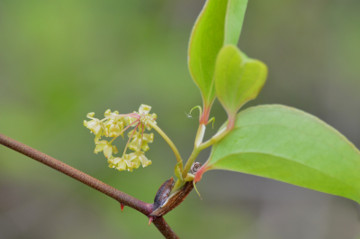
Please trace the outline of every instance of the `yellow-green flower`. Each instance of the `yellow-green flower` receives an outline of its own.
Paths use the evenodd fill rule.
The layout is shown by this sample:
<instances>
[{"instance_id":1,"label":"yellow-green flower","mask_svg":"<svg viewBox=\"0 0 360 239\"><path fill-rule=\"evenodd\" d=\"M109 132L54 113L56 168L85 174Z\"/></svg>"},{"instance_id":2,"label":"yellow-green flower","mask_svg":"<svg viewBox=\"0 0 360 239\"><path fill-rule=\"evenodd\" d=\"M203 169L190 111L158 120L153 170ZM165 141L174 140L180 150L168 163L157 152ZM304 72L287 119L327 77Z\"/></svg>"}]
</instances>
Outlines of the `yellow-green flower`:
<instances>
[{"instance_id":1,"label":"yellow-green flower","mask_svg":"<svg viewBox=\"0 0 360 239\"><path fill-rule=\"evenodd\" d=\"M121 135L122 135L124 127L124 122L121 120L115 120L111 119L106 121L105 120L104 125L105 130L104 135L107 137L117 137Z\"/></svg>"},{"instance_id":2,"label":"yellow-green flower","mask_svg":"<svg viewBox=\"0 0 360 239\"><path fill-rule=\"evenodd\" d=\"M103 152L105 157L107 158L111 158L113 153L118 153L118 151L116 147L109 142L105 140L102 140L97 142L95 147L94 152L95 153Z\"/></svg>"},{"instance_id":3,"label":"yellow-green flower","mask_svg":"<svg viewBox=\"0 0 360 239\"><path fill-rule=\"evenodd\" d=\"M102 130L102 125L101 121L95 118L93 118L95 114L96 113L92 112L87 114L87 118L92 119L89 121L84 120L83 122L84 126L88 128L93 133L96 135L101 134Z\"/></svg>"},{"instance_id":4,"label":"yellow-green flower","mask_svg":"<svg viewBox=\"0 0 360 239\"><path fill-rule=\"evenodd\" d=\"M144 126L147 130L151 130L152 128L152 124L156 124L157 115L153 113L154 114L149 114L150 110L151 110L151 106L146 105L142 104L139 108L139 113L138 113L140 117L140 121L143 127Z\"/></svg>"},{"instance_id":5,"label":"yellow-green flower","mask_svg":"<svg viewBox=\"0 0 360 239\"><path fill-rule=\"evenodd\" d=\"M128 146L129 148L130 149L134 151L139 151L141 150L145 152L149 150L149 148L148 143L152 143L154 138L154 134L152 133L148 134L136 131L130 131L128 135L130 138L133 133L133 136Z\"/></svg>"},{"instance_id":6,"label":"yellow-green flower","mask_svg":"<svg viewBox=\"0 0 360 239\"><path fill-rule=\"evenodd\" d=\"M84 121L84 126L88 128L95 136L94 143L95 141L95 146L94 153L102 152L107 159L110 168L113 168L122 171L126 170L131 171L140 167L140 166L145 167L151 164L151 160L147 159L144 153L149 150L148 144L153 142L154 137L153 133L145 133L145 130L151 130L152 126L156 124L156 114L150 114L151 107L147 105L141 105L138 112L135 112L127 114L121 114L117 111L106 110L104 114L104 118L100 120L94 117L94 112L87 114L89 121ZM134 128L128 133L128 140L121 157L113 156L119 152L116 147L111 143L117 138L124 135L124 132L130 128ZM128 149L135 152L127 153Z\"/></svg>"},{"instance_id":7,"label":"yellow-green flower","mask_svg":"<svg viewBox=\"0 0 360 239\"><path fill-rule=\"evenodd\" d=\"M110 168L114 168L120 171L124 171L127 170L127 165L126 161L122 158L118 157L114 157L116 158L112 158L108 159L109 166Z\"/></svg>"},{"instance_id":8,"label":"yellow-green flower","mask_svg":"<svg viewBox=\"0 0 360 239\"><path fill-rule=\"evenodd\" d=\"M151 165L151 160L148 160L142 151L138 151L136 152L135 152L128 154L128 160L132 162L134 164L134 168L138 168L140 166L140 162L143 168L144 167Z\"/></svg>"}]
</instances>

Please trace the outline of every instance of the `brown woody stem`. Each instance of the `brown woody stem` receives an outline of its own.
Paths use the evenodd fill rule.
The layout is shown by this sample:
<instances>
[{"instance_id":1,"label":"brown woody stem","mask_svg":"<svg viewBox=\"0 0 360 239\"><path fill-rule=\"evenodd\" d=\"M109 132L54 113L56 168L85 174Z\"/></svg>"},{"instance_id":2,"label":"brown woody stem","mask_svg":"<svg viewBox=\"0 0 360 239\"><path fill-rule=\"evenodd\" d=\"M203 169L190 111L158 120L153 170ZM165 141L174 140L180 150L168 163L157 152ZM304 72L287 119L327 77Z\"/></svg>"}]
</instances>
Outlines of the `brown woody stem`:
<instances>
[{"instance_id":1,"label":"brown woody stem","mask_svg":"<svg viewBox=\"0 0 360 239\"><path fill-rule=\"evenodd\" d=\"M116 200L120 203L124 205L128 206L140 212L149 217L153 210L153 204L146 203L123 192L115 188L110 186L99 180L60 161L39 151L19 142L4 135L0 134L0 144L1 144L13 150L25 155L46 165L77 180L87 185ZM163 235L167 238L179 238L162 217L158 217L153 220L154 224Z\"/></svg>"},{"instance_id":2,"label":"brown woody stem","mask_svg":"<svg viewBox=\"0 0 360 239\"><path fill-rule=\"evenodd\" d=\"M167 223L163 217L158 217L153 220L153 223L163 235L165 238L170 239L179 239L179 238L176 234Z\"/></svg>"}]
</instances>

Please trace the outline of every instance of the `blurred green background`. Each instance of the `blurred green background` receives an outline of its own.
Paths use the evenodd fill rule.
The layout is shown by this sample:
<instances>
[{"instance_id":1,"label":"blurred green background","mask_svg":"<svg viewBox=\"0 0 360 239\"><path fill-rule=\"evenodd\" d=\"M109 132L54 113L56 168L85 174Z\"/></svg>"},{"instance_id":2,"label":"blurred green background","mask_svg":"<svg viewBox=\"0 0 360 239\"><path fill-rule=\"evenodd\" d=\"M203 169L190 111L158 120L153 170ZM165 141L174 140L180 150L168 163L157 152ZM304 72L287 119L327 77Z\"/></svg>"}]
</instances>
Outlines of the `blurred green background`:
<instances>
[{"instance_id":1,"label":"blurred green background","mask_svg":"<svg viewBox=\"0 0 360 239\"><path fill-rule=\"evenodd\" d=\"M172 138L184 157L190 154L197 125L197 113L191 119L185 115L193 106L201 104L200 95L187 70L187 44L191 28L205 1L177 0L102 0L0 0L0 132L44 152L144 201L151 202L160 184L172 175L175 159L165 142L157 134L148 156L153 162L153 166L130 173L109 169L103 155L93 155L93 137L82 124L87 112L95 111L99 117L108 108L122 112L130 112L137 109L141 103L149 104L158 115L158 124ZM359 65L360 45L360 0L302 0L274 0L270 1L250 0L239 47L250 56L265 61L269 67L268 81L258 99L248 104L278 103L297 107L318 116L346 135L356 146L360 147L360 69ZM300 239L354 239L360 234L359 210L356 204L348 200L249 175L219 171L207 173L198 185L203 201L193 192L184 203L166 216L167 221L182 238ZM154 226L147 226L147 218L128 207L121 214L119 205L113 200L61 174L19 154L0 146L0 238L53 238L162 238ZM211 114L216 117L216 129L225 119L224 112L217 102ZM200 161L205 162L208 153L201 154Z\"/></svg>"}]
</instances>

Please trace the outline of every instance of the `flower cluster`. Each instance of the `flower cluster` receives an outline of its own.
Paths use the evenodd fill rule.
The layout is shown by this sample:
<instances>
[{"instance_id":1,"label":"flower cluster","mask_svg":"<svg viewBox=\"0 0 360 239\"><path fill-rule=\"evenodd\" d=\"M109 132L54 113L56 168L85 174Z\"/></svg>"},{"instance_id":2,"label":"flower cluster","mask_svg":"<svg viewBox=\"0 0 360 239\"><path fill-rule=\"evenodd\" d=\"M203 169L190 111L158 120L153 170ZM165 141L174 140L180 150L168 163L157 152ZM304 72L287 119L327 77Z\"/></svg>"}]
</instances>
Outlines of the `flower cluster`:
<instances>
[{"instance_id":1,"label":"flower cluster","mask_svg":"<svg viewBox=\"0 0 360 239\"><path fill-rule=\"evenodd\" d=\"M95 136L95 148L94 153L102 152L107 159L110 168L114 168L120 171L126 170L131 171L140 167L140 166L145 167L151 164L151 160L147 159L144 153L149 150L148 143L152 143L154 137L153 133L143 133L147 130L148 132L156 123L157 114L150 114L151 106L141 104L139 111L127 114L121 114L117 111L111 112L111 110L106 110L104 114L105 118L100 120L94 117L96 115L92 112L87 114L88 121L84 120L84 126L88 128ZM127 133L128 140L121 157L113 156L119 152L116 146L112 144L114 140L120 136L124 137L124 132L131 128L134 128ZM126 153L128 149L134 151L130 153ZM101 138L106 136L106 139Z\"/></svg>"}]
</instances>

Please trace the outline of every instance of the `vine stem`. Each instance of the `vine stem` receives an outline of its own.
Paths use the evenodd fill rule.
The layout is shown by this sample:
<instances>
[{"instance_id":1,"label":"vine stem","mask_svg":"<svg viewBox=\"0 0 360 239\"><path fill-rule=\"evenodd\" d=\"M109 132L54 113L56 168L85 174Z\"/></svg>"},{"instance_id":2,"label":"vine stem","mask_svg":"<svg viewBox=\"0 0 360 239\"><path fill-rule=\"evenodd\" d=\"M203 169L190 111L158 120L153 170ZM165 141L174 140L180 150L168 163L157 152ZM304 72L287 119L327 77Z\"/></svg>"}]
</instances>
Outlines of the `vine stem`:
<instances>
[{"instance_id":1,"label":"vine stem","mask_svg":"<svg viewBox=\"0 0 360 239\"><path fill-rule=\"evenodd\" d=\"M91 187L108 196L114 199L120 203L124 205L128 206L136 210L149 217L153 210L153 204L146 203L119 190L113 187L108 185L101 181L89 175L66 164L48 155L30 147L0 133L0 144L11 149L29 157L54 169L73 178L86 185ZM179 238L166 222L163 217L156 217L153 221L154 224L164 237L170 239L174 239Z\"/></svg>"},{"instance_id":2,"label":"vine stem","mask_svg":"<svg viewBox=\"0 0 360 239\"><path fill-rule=\"evenodd\" d=\"M194 148L185 165L183 172L182 177L185 178L195 160L201 151L209 147L223 139L232 129L234 127L228 127L224 128L217 133L211 138L205 142L203 142L204 134L205 134L206 126L202 124L200 124L196 135L195 140Z\"/></svg>"},{"instance_id":3,"label":"vine stem","mask_svg":"<svg viewBox=\"0 0 360 239\"><path fill-rule=\"evenodd\" d=\"M194 143L194 148L185 165L184 169L182 173L182 177L185 178L191 167L191 166L197 157L201 150L199 147L201 144L203 140L204 135L206 130L206 126L203 124L199 124L199 127L197 131Z\"/></svg>"}]
</instances>

